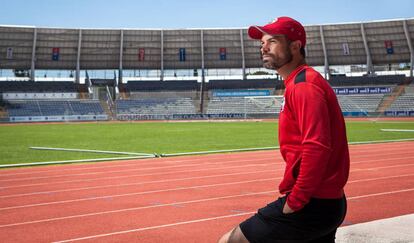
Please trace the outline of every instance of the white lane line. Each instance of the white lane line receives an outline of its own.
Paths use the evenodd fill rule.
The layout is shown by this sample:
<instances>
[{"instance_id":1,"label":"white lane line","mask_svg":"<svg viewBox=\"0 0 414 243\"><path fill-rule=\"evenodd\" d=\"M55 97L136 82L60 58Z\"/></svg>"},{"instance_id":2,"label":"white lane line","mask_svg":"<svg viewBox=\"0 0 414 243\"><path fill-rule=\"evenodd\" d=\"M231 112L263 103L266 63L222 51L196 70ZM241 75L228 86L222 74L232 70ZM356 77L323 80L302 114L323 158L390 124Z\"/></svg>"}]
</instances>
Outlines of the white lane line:
<instances>
[{"instance_id":1,"label":"white lane line","mask_svg":"<svg viewBox=\"0 0 414 243\"><path fill-rule=\"evenodd\" d=\"M365 157L369 157L372 155L367 155L366 156L367 151L366 149L360 152L365 155L360 156L356 156L355 153L351 153L351 165L352 163L353 165L352 160L359 158ZM387 148L381 149L381 152L386 152L387 157L395 153L388 153L387 154L386 149L392 149L389 151L395 152L399 151L389 146L385 147ZM204 158L198 158L196 159L183 160L179 160L177 161L183 162L200 160L202 161L206 159ZM276 158L273 154L269 159L273 159L277 160L282 159L278 156L276 156ZM232 159L239 157L239 155L235 156L233 153L231 156L225 155L227 160L228 158L226 157L232 157ZM218 164L233 163L233 161L229 161L231 162L222 162L214 163L214 164ZM65 183L68 181L61 181L57 182L54 182L54 184L61 183ZM50 183L38 183L36 186L48 184ZM14 186L15 187L19 187L32 186L30 185L22 185L18 186ZM121 171L116 171L119 172L127 172L131 170L123 170ZM137 166L137 163L133 164L128 165L130 166ZM78 180L81 181L90 181L90 179L85 179L83 180ZM76 180L71 180L67 182L76 182ZM405 154L407 153L396 153L398 155ZM95 179L91 179L94 180L101 180L101 178L97 178ZM400 151L406 151L405 147ZM43 178L48 179L51 177L49 176ZM377 153L376 156L380 156L380 153ZM374 148L374 151L379 150L376 148ZM241 162L241 160L240 160L236 160L234 161ZM266 159L262 155L261 158ZM108 173L104 171L100 173ZM2 188L0 186L0 189L5 189L4 187ZM15 179L8 179L11 180L17 180ZM397 147L401 149L401 146ZM172 161L170 162L174 163L176 162ZM34 178L30 178L31 181ZM12 187L7 187L9 188L13 188L13 185ZM206 164L205 162L201 165ZM206 163L208 164L212 164L213 163ZM157 167L159 168L157 169L161 168L163 167ZM25 179L30 179L26 177ZM55 176L58 177L62 177L60 176ZM179 167L181 166L177 166L175 167ZM155 164L150 164L153 165Z\"/></svg>"},{"instance_id":2,"label":"white lane line","mask_svg":"<svg viewBox=\"0 0 414 243\"><path fill-rule=\"evenodd\" d=\"M235 197L252 195L252 193L246 193L248 194L241 194L226 196L210 198L201 199L188 201L176 202L172 203L155 205L138 207L107 211L77 215L45 219L41 220L30 221L10 224L0 225L0 228L16 226L54 221L85 217L101 215L106 214L117 213L131 211L146 209L150 208L170 206L183 204L187 204L199 202L209 201L223 199L231 197ZM220 186L250 183L280 179L281 177L278 178L270 178L254 180L218 184L198 186L172 189L168 190L150 191L141 194L157 192L174 191L192 189ZM349 183L354 183L370 181L379 180L385 180L395 178L414 176L414 173L408 174L394 176L390 176L357 180L347 182ZM255 195L257 194L276 193L279 191L277 190L270 190L272 191L258 192L253 193Z\"/></svg>"},{"instance_id":3,"label":"white lane line","mask_svg":"<svg viewBox=\"0 0 414 243\"><path fill-rule=\"evenodd\" d=\"M0 199L6 198L35 195L48 194L77 191L86 190L97 189L101 189L114 187L131 186L136 185L140 185L144 182L134 183L115 184L100 186L95 186L75 188L59 190L34 192L28 193L12 194L0 196ZM135 177L161 175L173 173L184 173L202 171L208 171L218 169L223 169L223 168L212 168L196 170L188 170L172 172L160 173L143 174L139 175L126 176L122 176L106 178L104 179L115 179ZM356 162L352 163L352 165L370 162L373 161L377 162L378 161L391 160L389 159L380 159L378 160L371 160ZM384 168L382 167L373 167L375 168L361 169L356 169L352 171L367 170L375 170ZM0 188L1 189L7 189L26 186L33 186L31 185L18 185L20 186L6 187ZM270 163L265 165L277 165L281 163ZM224 169L232 168L238 168L241 166L235 166L233 167L228 167ZM281 171L284 169L282 168L278 169L274 169L273 171ZM92 179L95 180L100 180L104 178ZM412 158L410 157L405 157L401 159ZM81 180L82 182L87 181L91 181L89 180ZM154 181L147 181L147 184ZM69 182L78 182L77 180ZM59 183L68 183L66 181ZM404 165L395 165L398 166L406 166ZM393 165L391 168L395 166ZM396 159L391 159L394 160ZM259 164L262 165L264 164ZM390 167L385 167L388 168Z\"/></svg>"},{"instance_id":4,"label":"white lane line","mask_svg":"<svg viewBox=\"0 0 414 243\"><path fill-rule=\"evenodd\" d=\"M44 191L28 193L14 194L0 196L0 199L5 198L17 197L21 196L32 195L49 194L54 193L75 191L96 189L100 189L113 187L117 187L137 185L153 183L157 183L160 181L145 181L147 182L134 183L118 184L114 185L114 184L102 186L83 187L59 190L49 191ZM153 173L155 174L134 175L111 177L106 177L94 179L68 181L58 182L53 183L55 184L81 182L108 179L108 180L112 179L129 178L133 177L161 175L165 173ZM239 168L241 167L258 165L263 166L268 166L277 165L281 163L270 163L268 164L256 164L240 166L225 167L219 168L214 168L204 169L205 171L210 170L220 169ZM355 169L351 171L355 171L376 170L385 168L389 168L405 166L410 166L413 164L408 164L406 165L397 165L382 167L378 167L359 169ZM393 159L387 158L388 159L383 159L369 160L351 163L353 164L351 165L367 163L372 161L377 162L391 160L395 161L397 159L391 158ZM22 185L7 187L0 188L1 189L7 189L14 188L31 186L48 185L49 183L39 184ZM272 171L283 171L285 168L280 168L279 169L275 169ZM414 157L403 157L398 159L414 158ZM191 177L191 179L198 179L198 177ZM194 172L190 170L191 171L181 171L184 172ZM178 171L173 173L179 173ZM170 180L176 180L175 178ZM161 181L162 183L166 181Z\"/></svg>"},{"instance_id":5,"label":"white lane line","mask_svg":"<svg viewBox=\"0 0 414 243\"><path fill-rule=\"evenodd\" d=\"M386 176L373 178L361 179L354 180L346 182L348 183L346 184L353 183L365 182L369 181L382 180L390 179L403 177L407 177L414 176L414 173L409 173L411 174L404 174L392 176Z\"/></svg>"},{"instance_id":6,"label":"white lane line","mask_svg":"<svg viewBox=\"0 0 414 243\"><path fill-rule=\"evenodd\" d=\"M40 169L38 168L19 168L18 171L25 170L30 170L29 172L13 173L8 173L0 175L0 178L8 176L19 175L35 174L42 173L59 172L81 170L99 169L108 168L124 167L137 166L148 162L152 162L151 165L154 165L161 164L159 165L176 163L189 162L203 161L211 158L207 158L207 156L201 156L196 158L191 158L185 159L184 156L181 160L167 159L169 160L164 159L163 161L158 160L154 163L155 159L144 159L137 161L126 161L108 162L99 166L95 166L90 164L80 164L68 165L72 168L67 169L59 168L58 170L54 170L54 167L51 167L47 170L42 170L32 171L35 169ZM391 143L380 151L376 148L379 144L367 144L362 148L363 145L354 146L350 149L352 154L356 154L361 153L365 154L368 151L378 151L378 152L395 151L397 149L401 148L401 143ZM207 155L210 157L214 156L214 159L224 159L218 156L222 156L226 159L235 159L239 157L245 158L246 153L239 153L237 154L229 154ZM249 152L249 154L253 154L260 153L262 158L264 156L269 156L269 158L275 158L274 151L257 151L255 152ZM405 151L407 149L401 149L401 151Z\"/></svg>"},{"instance_id":7,"label":"white lane line","mask_svg":"<svg viewBox=\"0 0 414 243\"><path fill-rule=\"evenodd\" d=\"M67 240L53 242L56 243L60 243L84 240L103 237L128 233L143 231L147 230L163 228L167 227L183 225L187 224L196 223L214 220L228 218L240 216L247 215L255 213L255 211L251 211L253 212L247 212L235 214L219 216L217 217L205 218L196 220L186 221L169 224L160 225L154 226L135 229L123 231L115 232L107 234L104 234L91 236L79 238Z\"/></svg>"},{"instance_id":8,"label":"white lane line","mask_svg":"<svg viewBox=\"0 0 414 243\"><path fill-rule=\"evenodd\" d=\"M396 191L386 192L377 193L365 195L363 195L351 197L347 198L350 200L364 198L376 196L388 195L390 194L406 192L414 191L414 188L408 188L410 189L405 189Z\"/></svg>"},{"instance_id":9,"label":"white lane line","mask_svg":"<svg viewBox=\"0 0 414 243\"><path fill-rule=\"evenodd\" d=\"M122 187L131 186L142 185L143 182L137 182L133 183L113 184L101 186L96 186L84 187L67 189L50 191L44 191L28 193L15 194L0 196L0 199L7 198L26 196L38 195L47 194L52 194L56 193L69 192L86 190L97 189L101 189L117 187ZM204 171L208 169L203 169L201 170L195 170L183 171L164 173L162 173L146 174L142 176L162 175L166 174L183 173L193 172ZM272 170L260 171L263 172L269 172L271 173L282 170L280 169L274 169L276 170ZM147 184L153 181L146 181L145 183ZM268 164L271 165L273 164Z\"/></svg>"},{"instance_id":10,"label":"white lane line","mask_svg":"<svg viewBox=\"0 0 414 243\"><path fill-rule=\"evenodd\" d=\"M147 209L156 208L160 207L173 206L187 204L203 202L233 198L249 196L266 194L271 193L276 193L278 190L271 190L269 191L248 193L216 197L207 198L195 200L179 202L146 206L131 208L116 210L108 211L78 215L55 218L33 221L17 223L4 225L0 225L0 228L18 226L37 223L41 223L61 220L65 220L69 219L85 217L101 215L105 214L118 213L132 211Z\"/></svg>"},{"instance_id":11,"label":"white lane line","mask_svg":"<svg viewBox=\"0 0 414 243\"><path fill-rule=\"evenodd\" d=\"M104 154L111 154L130 155L143 155L154 156L154 154L152 153L146 153L130 152L116 151L96 150L85 149L73 148L64 148L44 147L29 147L30 149L39 150L47 150L56 151L75 152L82 152Z\"/></svg>"},{"instance_id":12,"label":"white lane line","mask_svg":"<svg viewBox=\"0 0 414 243\"><path fill-rule=\"evenodd\" d=\"M45 203L33 204L17 206L8 207L0 208L0 211L14 209L25 208L29 207L42 206L56 204L70 203L75 202L93 200L110 198L119 197L137 195L138 195L144 192L138 192L134 193L120 194L107 196L93 197L76 199L59 201L49 202ZM246 172L234 173L226 174L214 175L199 177L176 179L173 181L188 180L198 179L205 178L212 178L217 177L228 176L244 174L250 174L264 172L269 172L269 170L265 170L261 171L254 171ZM162 180L165 182L170 182L173 180ZM144 182L139 184L149 184Z\"/></svg>"},{"instance_id":13,"label":"white lane line","mask_svg":"<svg viewBox=\"0 0 414 243\"><path fill-rule=\"evenodd\" d=\"M52 175L48 176L28 177L12 179L6 179L0 180L0 182L15 181L25 180L42 179L46 179L66 177L74 176L93 175L112 173L128 172L139 171L152 170L165 169L181 167L186 167L202 165L210 165L208 164L216 165L234 163L250 161L258 161L265 160L274 159L274 157L263 157L245 160L236 159L232 160L226 159L226 162L218 161L220 162L211 162L201 163L197 162L184 164L180 163L176 165L171 165L169 164L165 166L157 166L156 163L147 164L151 167L143 167L139 165L135 165L133 169L118 170L104 171L100 171L80 173L69 174L65 173L65 174Z\"/></svg>"},{"instance_id":14,"label":"white lane line","mask_svg":"<svg viewBox=\"0 0 414 243\"><path fill-rule=\"evenodd\" d=\"M155 158L156 156L154 155L152 156L138 156L118 157L113 157L85 159L70 160L52 161L35 162L25 163L2 164L0 166L1 169L7 168L22 167L32 166L41 165L53 165L70 164L75 163L96 162L101 162L119 160L130 160L134 159L151 158Z\"/></svg>"},{"instance_id":15,"label":"white lane line","mask_svg":"<svg viewBox=\"0 0 414 243\"><path fill-rule=\"evenodd\" d=\"M110 180L126 178L132 178L141 177L144 175L140 174L134 174L132 175L115 176L109 177L102 177L90 179L81 179L73 180L61 181L53 182L53 185L60 184L65 184L69 183L71 184L81 182L87 182L105 180ZM216 168L211 168L204 170L207 171L213 170L228 169L240 169L248 167L257 167L266 166L277 165L281 163L268 163L264 164L260 163L262 164L249 164L243 165L231 166ZM1 190L16 188L26 187L37 186L49 185L52 183L50 182L48 183L43 183L25 184L21 185L9 186L0 187ZM158 173L153 173L149 174L155 175L160 174ZM146 183L150 183L153 181L146 181ZM148 174L147 174L143 176L147 176Z\"/></svg>"},{"instance_id":16,"label":"white lane line","mask_svg":"<svg viewBox=\"0 0 414 243\"><path fill-rule=\"evenodd\" d=\"M412 163L410 164L397 165L389 166L376 167L370 168L356 169L352 170L353 172L364 171L370 171L375 170L373 171L380 169L384 169L393 168L404 167L413 166L414 164L414 163Z\"/></svg>"},{"instance_id":17,"label":"white lane line","mask_svg":"<svg viewBox=\"0 0 414 243\"><path fill-rule=\"evenodd\" d=\"M37 179L47 179L67 177L85 176L92 175L96 175L112 173L117 173L139 171L150 170L154 169L155 170L172 168L183 167L188 167L204 165L219 165L233 163L245 162L267 160L280 160L277 162L283 163L282 159L279 155L278 157L272 156L264 156L266 157L261 156L261 157L257 159L241 160L240 159L223 162L212 162L189 164L176 165L168 166L139 168L137 169L118 170L110 171L103 171L82 173L72 174L64 174L44 176L32 177L17 178L7 179L0 180L0 182L25 181L31 181ZM384 152L386 153L384 155L390 156L395 155L412 154L412 152L403 152L407 150L402 148L400 152L394 150L390 150L395 153ZM356 159L360 158L371 157L372 155L365 153L368 151L364 151L364 154L360 156L351 156L351 159ZM382 156L379 152L376 156ZM151 166L155 166L152 163Z\"/></svg>"},{"instance_id":18,"label":"white lane line","mask_svg":"<svg viewBox=\"0 0 414 243\"><path fill-rule=\"evenodd\" d=\"M195 220L178 222L176 223L167 224L154 226L138 228L129 230L113 232L110 233L94 235L78 238L69 239L60 241L55 241L61 243L77 241L83 240L100 238L105 237L124 234L137 232L168 227L176 226L201 222L215 220L225 218L234 217L251 214L255 213L256 211L248 212L236 214L219 216L219 217L206 218ZM409 189L394 191L379 193L362 195L362 196L349 197L347 200L352 200L362 198L372 197L400 193L414 191L414 187Z\"/></svg>"},{"instance_id":19,"label":"white lane line","mask_svg":"<svg viewBox=\"0 0 414 243\"><path fill-rule=\"evenodd\" d=\"M100 166L89 164L79 164L63 165L64 168L71 167L72 168L65 169L61 168L57 169L54 167L50 167L46 170L40 170L32 171L35 169L41 169L36 167L28 168L24 168L10 169L5 172L12 171L26 171L28 172L11 173L7 173L0 176L1 177L5 176L18 175L36 174L40 173L57 172L95 169L125 167L134 167L139 166L143 164L146 165L151 161L151 165L177 164L182 163L202 161L209 160L224 160L222 159L231 160L238 160L240 156L240 158L245 158L247 153L240 153L238 154L219 154L215 155L201 156L192 156L193 158L182 157L182 159L169 158L153 159L155 158L137 160L113 161L109 161L104 164ZM274 158L274 154L267 151L260 151L256 153L262 153L260 157L268 156Z\"/></svg>"},{"instance_id":20,"label":"white lane line","mask_svg":"<svg viewBox=\"0 0 414 243\"><path fill-rule=\"evenodd\" d=\"M381 144L385 143L400 142L405 142L414 141L414 138L405 138L403 139L382 140L378 140L366 141L361 141L348 143L349 145L353 145L370 144Z\"/></svg>"},{"instance_id":21,"label":"white lane line","mask_svg":"<svg viewBox=\"0 0 414 243\"><path fill-rule=\"evenodd\" d=\"M53 185L60 184L71 183L80 182L84 182L102 180L108 180L124 178L139 177L143 175L141 174L135 174L131 175L118 176L108 177L103 177L88 179L81 179L73 180L59 181L53 182ZM360 164L360 163L377 162L390 160L394 160L407 159L414 158L414 156L409 156L411 157L406 157L388 158L382 159L368 160L351 163L351 165ZM29 184L17 185L0 187L1 190L15 188L28 187L33 186L37 186L50 185L50 182L46 183L39 183ZM255 159L251 160L242 160L245 162L254 161L265 160L267 159ZM270 165L275 164L273 165L283 164L283 162L276 161L278 162L274 163L270 163L266 165ZM232 168L238 168L246 166L251 166L249 165L244 165L242 166L235 166ZM215 170L220 168L208 168L210 169L205 169L208 170ZM227 162L230 163L235 163L233 162ZM215 164L216 163L209 163L211 164ZM238 162L242 162L240 161L235 161ZM255 165L257 164L253 164L251 165ZM256 165L260 165L262 164L258 164ZM226 167L222 167L222 169L224 168ZM225 163L220 163L223 164Z\"/></svg>"},{"instance_id":22,"label":"white lane line","mask_svg":"<svg viewBox=\"0 0 414 243\"><path fill-rule=\"evenodd\" d=\"M158 167L153 167L141 168L126 170L110 171L94 172L75 174L56 175L52 176L32 177L18 178L14 179L10 179L0 180L0 183L5 182L24 181L28 180L29 181L37 179L48 179L68 177L85 176L94 175L98 175L112 173L116 173L133 172L140 171L155 170L175 168L182 167L192 167L206 165L220 165L225 164L245 162L260 161L268 160L271 158L256 158L258 159L253 159L239 160L223 162L212 162L200 163L190 164L178 165Z\"/></svg>"},{"instance_id":23,"label":"white lane line","mask_svg":"<svg viewBox=\"0 0 414 243\"><path fill-rule=\"evenodd\" d=\"M21 175L25 175L56 172L75 171L91 170L96 169L115 168L134 167L142 165L147 165L148 162L151 162L151 165L159 165L176 163L189 162L196 162L204 159L200 158L195 158L191 160L187 159L177 160L164 160L160 159L156 160L153 158L149 159L133 160L118 161L114 162L115 161L109 161L105 163L101 163L98 167L96 164L80 164L64 165L63 168L56 169L55 167L34 167L26 168L8 169L10 170L5 172L12 172L17 170L20 171L24 171L26 172L10 173L6 173L0 176L1 177L8 176Z\"/></svg>"},{"instance_id":24,"label":"white lane line","mask_svg":"<svg viewBox=\"0 0 414 243\"><path fill-rule=\"evenodd\" d=\"M390 156L412 155L414 155L414 154L412 151L408 151L407 152L408 148L405 148L400 151L390 150L393 152L388 152L380 151L385 153L366 154L366 152L361 155L356 156L352 154L350 154L351 161L351 165L353 163L352 161L357 159L373 157L379 157L381 158L385 156L391 157ZM398 158L400 157L396 157L394 158ZM394 152L396 153L393 153Z\"/></svg>"}]
</instances>

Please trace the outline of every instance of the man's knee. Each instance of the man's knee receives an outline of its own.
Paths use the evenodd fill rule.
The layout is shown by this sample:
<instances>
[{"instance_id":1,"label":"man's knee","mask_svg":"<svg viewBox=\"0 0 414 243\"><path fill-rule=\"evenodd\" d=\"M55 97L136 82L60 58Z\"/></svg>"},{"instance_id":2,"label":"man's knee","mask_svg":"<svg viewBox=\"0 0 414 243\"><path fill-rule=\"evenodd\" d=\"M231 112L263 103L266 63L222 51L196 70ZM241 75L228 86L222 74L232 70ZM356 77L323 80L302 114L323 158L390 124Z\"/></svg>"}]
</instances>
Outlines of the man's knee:
<instances>
[{"instance_id":1,"label":"man's knee","mask_svg":"<svg viewBox=\"0 0 414 243\"><path fill-rule=\"evenodd\" d=\"M226 233L219 239L218 243L227 243L230 235L232 231L230 231Z\"/></svg>"},{"instance_id":2,"label":"man's knee","mask_svg":"<svg viewBox=\"0 0 414 243\"><path fill-rule=\"evenodd\" d=\"M239 226L238 226L232 230L229 236L227 243L249 243L249 242L244 235Z\"/></svg>"}]
</instances>

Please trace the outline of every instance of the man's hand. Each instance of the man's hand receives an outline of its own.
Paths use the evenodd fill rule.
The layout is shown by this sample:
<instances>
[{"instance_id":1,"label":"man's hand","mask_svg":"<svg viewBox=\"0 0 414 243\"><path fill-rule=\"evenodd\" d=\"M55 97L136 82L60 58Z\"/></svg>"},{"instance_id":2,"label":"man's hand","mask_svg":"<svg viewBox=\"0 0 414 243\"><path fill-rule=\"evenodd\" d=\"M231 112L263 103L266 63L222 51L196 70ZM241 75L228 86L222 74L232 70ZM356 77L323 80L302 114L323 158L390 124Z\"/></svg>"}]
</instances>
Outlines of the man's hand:
<instances>
[{"instance_id":1,"label":"man's hand","mask_svg":"<svg viewBox=\"0 0 414 243\"><path fill-rule=\"evenodd\" d=\"M283 213L285 214L289 214L294 212L294 210L292 210L289 206L287 202L285 202L283 209Z\"/></svg>"}]
</instances>

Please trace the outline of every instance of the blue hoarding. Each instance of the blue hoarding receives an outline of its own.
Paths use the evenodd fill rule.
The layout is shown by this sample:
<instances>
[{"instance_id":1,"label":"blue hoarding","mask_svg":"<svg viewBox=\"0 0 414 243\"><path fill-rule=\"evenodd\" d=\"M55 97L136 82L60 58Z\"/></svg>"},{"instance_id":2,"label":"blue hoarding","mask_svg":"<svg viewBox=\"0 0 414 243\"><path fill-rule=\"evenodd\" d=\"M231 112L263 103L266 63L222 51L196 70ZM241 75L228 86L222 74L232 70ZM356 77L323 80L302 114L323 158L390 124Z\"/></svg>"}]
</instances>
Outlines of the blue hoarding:
<instances>
[{"instance_id":1,"label":"blue hoarding","mask_svg":"<svg viewBox=\"0 0 414 243\"><path fill-rule=\"evenodd\" d=\"M233 90L229 91L225 90L215 90L217 91L213 91L213 97L236 97L255 96L268 96L270 95L270 91L268 90Z\"/></svg>"}]
</instances>

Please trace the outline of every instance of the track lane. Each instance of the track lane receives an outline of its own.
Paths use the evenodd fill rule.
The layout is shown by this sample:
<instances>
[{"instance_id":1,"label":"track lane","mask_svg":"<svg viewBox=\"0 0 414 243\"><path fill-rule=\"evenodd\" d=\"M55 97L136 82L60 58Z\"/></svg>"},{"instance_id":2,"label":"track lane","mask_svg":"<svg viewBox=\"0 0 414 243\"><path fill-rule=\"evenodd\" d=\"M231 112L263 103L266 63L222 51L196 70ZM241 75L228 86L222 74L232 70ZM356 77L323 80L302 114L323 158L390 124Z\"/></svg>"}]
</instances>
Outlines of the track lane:
<instances>
[{"instance_id":1,"label":"track lane","mask_svg":"<svg viewBox=\"0 0 414 243\"><path fill-rule=\"evenodd\" d=\"M35 239L40 242L54 240L76 238L95 235L101 233L106 234L112 232L130 231L132 232L97 238L91 238L103 242L111 242L111 239L120 240L124 237L133 237L134 241L147 242L164 242L163 233L172 237L176 232L175 241L183 239L183 242L194 242L189 240L188 235L195 231L201 231L193 228L198 224L203 229L208 229L202 225L226 221L228 225L233 225L248 216L235 216L223 218L223 212L231 211L230 215L234 215L238 212L248 212L249 208L253 212L276 196L276 188L277 180L270 184L271 178L269 176L269 181L254 183L250 191L242 191L240 195L250 193L263 193L263 189L270 189L270 192L258 195L248 195L232 198L220 198L215 200L187 203L183 206L170 201L171 205L153 205L155 210L150 210L140 209L151 213L136 213L126 212L116 213L115 219L120 220L118 227L110 224L108 220L112 220L112 217L105 220L105 217L99 218L104 215L83 218L76 224L72 225L78 218L66 219L62 225L59 220L41 223L28 224L14 227L3 227L6 231L0 234L6 233L8 235L21 226L21 230L30 232L34 231L33 238L19 238L14 240L26 240L33 243ZM360 205L354 203L354 201L365 206L352 206L352 208L362 207L365 210L352 211L352 215L350 209L346 222L355 223L359 220L364 220L371 217L386 217L396 213L400 214L411 213L413 200L404 200L404 197L394 195L399 194L414 198L412 192L413 190L410 186L414 187L412 183L411 169L414 167L408 164L414 163L414 159L407 153L408 156L392 157L387 158L387 154L382 154L385 150L390 148L390 146L377 146L379 152L364 150L364 145L358 145L357 155L351 147L351 158L364 158L372 162L362 163L353 160L351 168L356 170L350 174L350 181L346 189L350 200L350 205ZM183 200L194 201L194 195L199 196L207 196L222 195L222 197L229 196L229 193L237 193L241 185L229 185L227 190L224 185L220 190L209 188L190 190L184 193L176 191L172 192L158 192L147 194L147 199L154 199L157 193L159 198L163 198L164 194L169 195L164 198L171 200L182 198ZM106 207L114 209L112 205L120 205L124 203L138 202L144 197L140 196L133 200L120 201L114 200L97 205L94 203L86 208L75 205L65 205L66 209L53 206L57 215L60 212L79 212L78 209L93 210L99 210ZM208 239L207 243L216 240L219 235L223 233L223 228L218 228L218 231L209 231L208 238L198 238L197 242L203 242L202 239ZM168 222L162 221L156 221L148 220L164 210L167 210ZM236 179L241 175L217 177L209 177L219 183L226 183L221 181L229 178ZM89 233L86 231L78 231L78 223L90 229ZM40 234L35 232L43 227L51 231ZM129 217L127 215L141 222L127 220L124 223L121 218ZM181 209L189 209L189 211L197 211L197 214L186 213L181 211ZM393 202L401 205L397 209L391 207ZM67 226L68 232L61 234L57 234ZM91 222L89 227L96 227L99 229L92 229L86 226L87 222ZM30 215L30 213L17 210L21 214ZM41 217L47 216L47 212L39 213ZM96 222L105 222L105 225L96 225ZM158 227L169 223L173 225L166 227ZM194 221L194 223L176 224L180 222L187 222ZM207 218L219 217L220 218L202 221ZM19 216L16 215L9 215L10 218L15 218ZM166 187L172 182L163 182ZM371 193L369 197L362 197L367 193ZM218 211L212 212L211 208L216 208ZM182 233L177 233L181 227L183 229ZM260 177L260 174L251 173L250 175L255 175ZM157 189L159 185L154 184L154 189ZM376 207L370 207L368 206L375 203ZM249 178L248 174L245 174L243 178ZM144 229L146 230L132 231L135 229ZM57 224L55 227L51 225L53 223ZM69 238L59 237L64 235ZM152 234L155 238L148 237ZM241 157L246 158L245 153ZM147 232L159 232L156 234ZM182 236L187 236L186 238L179 238ZM171 208L173 212L168 213ZM27 219L33 216L27 216ZM376 210L368 211L375 208ZM367 147L371 150L371 146ZM260 201L262 205L258 205ZM189 230L185 230L187 226ZM386 189L390 191L383 191Z\"/></svg>"}]
</instances>

